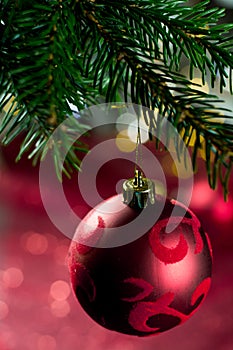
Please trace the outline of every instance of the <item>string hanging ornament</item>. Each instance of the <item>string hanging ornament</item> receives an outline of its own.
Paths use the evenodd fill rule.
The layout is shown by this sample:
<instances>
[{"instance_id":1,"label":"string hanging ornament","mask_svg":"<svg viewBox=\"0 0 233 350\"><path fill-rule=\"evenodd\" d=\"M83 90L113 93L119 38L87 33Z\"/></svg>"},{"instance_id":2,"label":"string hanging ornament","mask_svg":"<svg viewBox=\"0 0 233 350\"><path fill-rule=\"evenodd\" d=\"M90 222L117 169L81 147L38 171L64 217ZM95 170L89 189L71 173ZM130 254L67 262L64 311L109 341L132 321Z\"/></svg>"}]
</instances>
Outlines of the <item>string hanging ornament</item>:
<instances>
[{"instance_id":1,"label":"string hanging ornament","mask_svg":"<svg viewBox=\"0 0 233 350\"><path fill-rule=\"evenodd\" d=\"M107 329L134 336L142 337L161 333L184 323L195 313L204 300L210 287L212 267L212 251L210 241L195 214L181 203L173 199L163 198L156 194L156 189L152 180L145 177L141 169L135 165L135 176L123 182L123 192L104 200L89 212L78 226L70 246L68 264L73 291L79 302L88 315L96 322ZM136 163L142 165L142 156L140 126L138 117L138 123L136 153ZM161 212L156 221L145 230L147 220L157 212ZM141 230L143 234L139 237L134 237L134 227ZM174 225L174 229L168 233L167 228L168 222ZM128 243L122 245L122 234Z\"/></svg>"}]
</instances>

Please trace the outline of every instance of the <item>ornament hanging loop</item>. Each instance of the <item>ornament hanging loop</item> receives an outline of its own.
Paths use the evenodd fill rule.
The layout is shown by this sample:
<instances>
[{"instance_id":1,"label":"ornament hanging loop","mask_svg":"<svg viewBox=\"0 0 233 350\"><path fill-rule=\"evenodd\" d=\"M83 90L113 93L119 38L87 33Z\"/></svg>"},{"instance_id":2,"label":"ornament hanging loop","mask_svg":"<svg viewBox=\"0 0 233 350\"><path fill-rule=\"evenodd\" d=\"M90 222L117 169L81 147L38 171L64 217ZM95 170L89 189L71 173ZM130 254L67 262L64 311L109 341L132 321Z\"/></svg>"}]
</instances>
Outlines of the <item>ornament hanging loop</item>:
<instances>
[{"instance_id":1,"label":"ornament hanging loop","mask_svg":"<svg viewBox=\"0 0 233 350\"><path fill-rule=\"evenodd\" d=\"M136 148L135 173L134 178L126 180L123 184L123 202L132 208L142 210L140 209L146 208L148 204L155 204L155 187L153 182L149 179L144 177L142 171L137 168L137 165L142 166L142 155L141 140L141 136L139 120L139 115L138 117L137 133Z\"/></svg>"},{"instance_id":2,"label":"ornament hanging loop","mask_svg":"<svg viewBox=\"0 0 233 350\"><path fill-rule=\"evenodd\" d=\"M129 179L124 182L123 185L123 202L132 208L137 209L141 209L146 208L148 204L151 205L155 203L155 188L154 184L151 180L144 177L143 176L141 171L136 169L134 178Z\"/></svg>"},{"instance_id":3,"label":"ornament hanging loop","mask_svg":"<svg viewBox=\"0 0 233 350\"><path fill-rule=\"evenodd\" d=\"M141 137L140 122L140 118L141 117L137 116L137 131L136 148L136 152L135 169L135 171L136 173L137 165L139 165L140 168L142 165L142 146Z\"/></svg>"}]
</instances>

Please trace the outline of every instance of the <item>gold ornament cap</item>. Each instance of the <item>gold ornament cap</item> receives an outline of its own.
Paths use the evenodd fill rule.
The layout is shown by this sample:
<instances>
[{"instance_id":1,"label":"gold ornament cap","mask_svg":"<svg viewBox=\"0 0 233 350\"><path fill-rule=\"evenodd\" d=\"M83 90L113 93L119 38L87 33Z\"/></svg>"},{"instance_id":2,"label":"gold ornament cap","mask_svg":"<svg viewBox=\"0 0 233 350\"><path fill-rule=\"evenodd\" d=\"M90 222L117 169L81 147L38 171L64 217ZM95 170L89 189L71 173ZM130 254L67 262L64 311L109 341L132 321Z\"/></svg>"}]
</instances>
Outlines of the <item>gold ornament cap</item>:
<instances>
[{"instance_id":1,"label":"gold ornament cap","mask_svg":"<svg viewBox=\"0 0 233 350\"><path fill-rule=\"evenodd\" d=\"M155 202L155 187L154 183L150 179L143 177L142 172L139 170L135 170L135 174L134 178L131 178L127 180L123 183L123 202L132 208L138 209L142 209L147 207L148 204L152 204L152 206Z\"/></svg>"}]
</instances>

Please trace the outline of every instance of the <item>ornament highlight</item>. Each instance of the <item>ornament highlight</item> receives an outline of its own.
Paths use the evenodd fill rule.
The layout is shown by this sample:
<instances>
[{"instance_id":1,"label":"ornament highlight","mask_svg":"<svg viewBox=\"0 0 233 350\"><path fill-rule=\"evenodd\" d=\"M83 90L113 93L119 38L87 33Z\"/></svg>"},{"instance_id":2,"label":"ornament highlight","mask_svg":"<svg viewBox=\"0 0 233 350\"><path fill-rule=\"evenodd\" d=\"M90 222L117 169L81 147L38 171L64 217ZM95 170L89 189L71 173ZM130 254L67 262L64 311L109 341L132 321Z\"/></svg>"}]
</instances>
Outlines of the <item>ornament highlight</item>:
<instances>
[{"instance_id":1,"label":"ornament highlight","mask_svg":"<svg viewBox=\"0 0 233 350\"><path fill-rule=\"evenodd\" d=\"M110 239L111 233L105 234L106 228L124 226L139 216L142 210L152 209L156 211L157 205L161 200L159 196L153 197L154 205L149 201L148 206L142 209L137 206L122 205L122 195L116 195L100 203L97 207L92 209L78 226L70 247L68 263L73 290L82 307L92 319L105 328L130 335L139 336L147 336L160 333L168 330L183 323L193 315L205 298L210 287L212 266L212 252L209 239L196 216L186 207L174 200L166 200L164 208L157 222L141 237L125 245L109 248L98 247L98 242ZM165 232L168 221L174 224L178 221L178 226L170 233ZM133 196L133 200L140 198L139 204L145 199L145 195ZM175 206L179 216L170 218ZM109 213L105 212L108 204L111 209ZM85 236L87 244L82 243ZM79 237L83 237L80 244ZM128 198L128 193L124 198Z\"/></svg>"}]
</instances>

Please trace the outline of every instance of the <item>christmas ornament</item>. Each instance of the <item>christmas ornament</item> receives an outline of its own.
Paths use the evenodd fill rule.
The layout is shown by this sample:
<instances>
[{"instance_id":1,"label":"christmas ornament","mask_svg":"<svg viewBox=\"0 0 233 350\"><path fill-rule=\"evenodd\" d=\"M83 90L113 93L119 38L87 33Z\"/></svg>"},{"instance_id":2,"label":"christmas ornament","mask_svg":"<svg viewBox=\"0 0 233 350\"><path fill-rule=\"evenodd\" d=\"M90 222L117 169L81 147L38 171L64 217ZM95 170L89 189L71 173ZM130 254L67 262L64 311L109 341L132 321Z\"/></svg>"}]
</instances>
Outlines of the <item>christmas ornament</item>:
<instances>
[{"instance_id":1,"label":"christmas ornament","mask_svg":"<svg viewBox=\"0 0 233 350\"><path fill-rule=\"evenodd\" d=\"M155 211L161 199L155 192L152 182L142 176L140 172L136 171L135 178L127 180L123 186L123 195L114 196L102 202L88 213L77 228L75 235L70 247L68 262L73 290L83 308L91 318L104 327L122 333L139 336L146 336L163 332L183 323L193 315L205 298L210 286L212 265L212 256L210 242L198 219L188 208L174 200L166 199L164 207L156 223L142 236L127 244L110 248L98 247L99 243L109 239L105 233L106 229L126 225L132 220L138 217L143 210L151 210ZM167 233L166 229L169 219L174 224L183 218L173 232ZM179 216L170 217L175 206ZM86 240L87 244L80 243L80 237ZM112 209L107 214L106 206Z\"/></svg>"}]
</instances>

